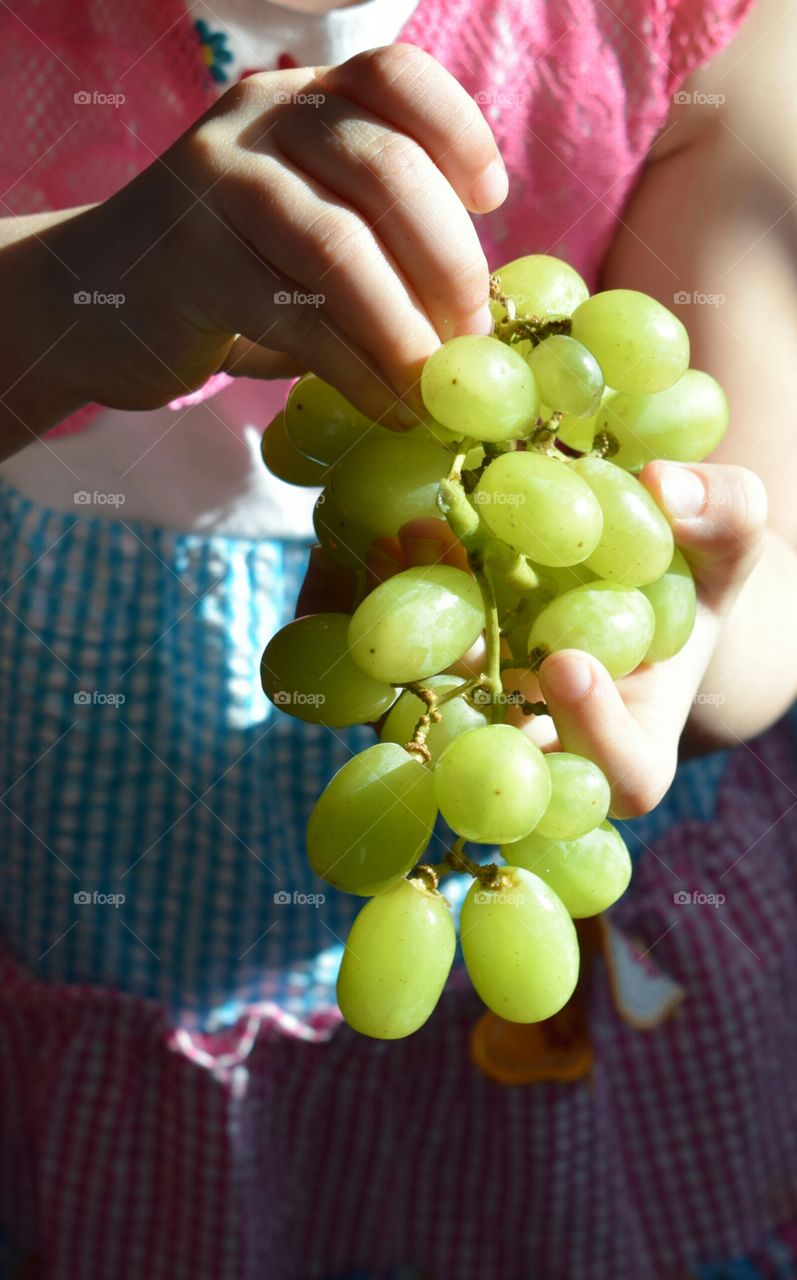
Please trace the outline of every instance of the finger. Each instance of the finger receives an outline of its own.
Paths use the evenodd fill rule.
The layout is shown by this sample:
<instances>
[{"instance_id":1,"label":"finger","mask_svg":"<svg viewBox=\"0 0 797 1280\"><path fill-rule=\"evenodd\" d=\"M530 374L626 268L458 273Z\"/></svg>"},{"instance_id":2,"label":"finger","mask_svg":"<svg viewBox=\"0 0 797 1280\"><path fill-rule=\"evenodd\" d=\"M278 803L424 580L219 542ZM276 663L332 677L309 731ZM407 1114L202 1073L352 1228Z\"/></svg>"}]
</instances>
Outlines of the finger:
<instances>
[{"instance_id":1,"label":"finger","mask_svg":"<svg viewBox=\"0 0 797 1280\"><path fill-rule=\"evenodd\" d=\"M232 343L221 367L223 371L234 377L247 377L265 380L276 380L296 378L306 372L306 366L285 353L264 347L240 335Z\"/></svg>"},{"instance_id":2,"label":"finger","mask_svg":"<svg viewBox=\"0 0 797 1280\"><path fill-rule=\"evenodd\" d=\"M389 387L420 415L424 412L418 384L424 361L439 344L437 333L412 287L362 216L280 155L256 155L254 162L226 181L224 196L225 215L239 234L282 275L297 282L299 305L309 299L351 343L384 371ZM309 351L303 356L309 364Z\"/></svg>"},{"instance_id":3,"label":"finger","mask_svg":"<svg viewBox=\"0 0 797 1280\"><path fill-rule=\"evenodd\" d=\"M767 516L767 501L765 487L755 474L743 467L714 464L680 464L669 462L652 462L643 469L640 478L670 521L676 541L690 563L702 601L717 613L727 611L761 553Z\"/></svg>"},{"instance_id":4,"label":"finger","mask_svg":"<svg viewBox=\"0 0 797 1280\"><path fill-rule=\"evenodd\" d=\"M322 306L307 300L307 293L298 282L284 275L233 232L221 244L223 254L206 253L199 288L199 303L207 318L222 331L235 332L254 346L271 348L290 358L293 365L307 368L334 386L374 422L405 429L417 423L416 415L396 396L383 369L337 325Z\"/></svg>"},{"instance_id":5,"label":"finger","mask_svg":"<svg viewBox=\"0 0 797 1280\"><path fill-rule=\"evenodd\" d=\"M441 64L415 45L399 43L359 54L337 67L315 69L319 85L361 104L378 117L414 138L426 151L451 184L465 206L473 212L488 212L502 203L508 192L507 174L492 133L476 103Z\"/></svg>"},{"instance_id":6,"label":"finger","mask_svg":"<svg viewBox=\"0 0 797 1280\"><path fill-rule=\"evenodd\" d=\"M440 564L468 570L467 553L445 520L429 518L411 520L401 527L398 534L406 567L414 567Z\"/></svg>"},{"instance_id":7,"label":"finger","mask_svg":"<svg viewBox=\"0 0 797 1280\"><path fill-rule=\"evenodd\" d=\"M655 744L625 706L620 691L604 667L592 656L577 650L563 650L549 656L540 667L539 676L543 695L554 721L562 749L590 758L604 771L612 789L612 813L621 818L637 816L655 807L669 787L675 768L678 736L676 727L658 733Z\"/></svg>"},{"instance_id":8,"label":"finger","mask_svg":"<svg viewBox=\"0 0 797 1280\"><path fill-rule=\"evenodd\" d=\"M358 587L358 577L355 571L332 560L321 546L313 546L310 551L307 572L298 596L295 612L296 618L321 612L352 612L355 605Z\"/></svg>"},{"instance_id":9,"label":"finger","mask_svg":"<svg viewBox=\"0 0 797 1280\"><path fill-rule=\"evenodd\" d=\"M420 299L441 340L462 333L491 333L493 320L488 307L489 269L472 221L451 185L418 142L367 113L353 117L350 102L331 94L319 108L296 109L280 116L273 131L280 148L293 164L358 211L372 227Z\"/></svg>"}]
</instances>

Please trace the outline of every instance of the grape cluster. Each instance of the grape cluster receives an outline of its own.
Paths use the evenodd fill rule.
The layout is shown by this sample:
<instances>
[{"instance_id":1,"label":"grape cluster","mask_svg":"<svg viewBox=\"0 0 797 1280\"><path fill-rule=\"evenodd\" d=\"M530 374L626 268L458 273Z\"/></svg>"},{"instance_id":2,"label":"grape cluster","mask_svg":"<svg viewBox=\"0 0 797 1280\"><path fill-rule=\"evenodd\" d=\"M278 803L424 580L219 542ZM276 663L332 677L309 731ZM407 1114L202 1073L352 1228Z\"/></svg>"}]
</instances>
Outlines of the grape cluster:
<instances>
[{"instance_id":1,"label":"grape cluster","mask_svg":"<svg viewBox=\"0 0 797 1280\"><path fill-rule=\"evenodd\" d=\"M461 911L461 949L474 985L487 1006L510 1021L533 1022L554 1015L573 993L580 957L573 919L601 913L624 892L631 874L627 848L607 818L611 789L597 764L568 752L544 752L507 715L508 705L519 706L528 723L547 709L512 688L554 651L574 647L595 655L615 679L676 654L690 636L696 609L695 584L665 517L634 473L653 458L695 462L710 453L726 430L729 409L721 388L708 374L689 368L689 338L681 322L657 301L637 291L611 290L590 296L582 278L562 260L536 254L511 262L491 279L492 336L453 337L427 359L420 384L429 419L404 435L369 422L333 388L311 374L295 383L285 409L264 434L263 457L272 472L294 484L325 485L314 514L317 538L332 559L357 571L361 590L354 614L324 613L298 618L273 637L262 658L263 688L275 704L306 721L339 726L381 721L381 740L348 761L325 788L310 817L306 844L313 871L339 889L368 897L349 934L337 985L340 1008L352 1027L369 1036L394 1039L412 1033L430 1017L452 965L456 940L451 911L438 883L450 871L474 877ZM461 558L402 569L375 585L363 569L374 546L394 549L403 526L417 519L447 520ZM437 866L422 863L439 812L457 837ZM503 861L486 863L465 851L465 843L499 847Z\"/></svg>"}]
</instances>

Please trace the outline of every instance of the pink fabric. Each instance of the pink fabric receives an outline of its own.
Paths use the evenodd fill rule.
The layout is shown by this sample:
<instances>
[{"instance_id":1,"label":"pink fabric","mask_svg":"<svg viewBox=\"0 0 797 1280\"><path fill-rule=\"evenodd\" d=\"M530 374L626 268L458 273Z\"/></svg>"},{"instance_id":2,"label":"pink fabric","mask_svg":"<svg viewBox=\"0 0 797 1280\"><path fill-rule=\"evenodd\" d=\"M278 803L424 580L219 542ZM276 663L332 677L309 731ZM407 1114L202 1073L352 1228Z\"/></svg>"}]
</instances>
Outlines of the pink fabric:
<instances>
[{"instance_id":1,"label":"pink fabric","mask_svg":"<svg viewBox=\"0 0 797 1280\"><path fill-rule=\"evenodd\" d=\"M793 951L797 922L797 825L787 820L796 798L781 776L795 744L784 722L752 747L734 752L713 822L675 826L638 865L634 889L612 914L688 991L679 1015L653 1032L637 1032L617 1021L602 969L595 972L590 1015L597 1057L593 1077L573 1084L498 1088L470 1066L466 1041L481 1004L459 975L450 985L433 1019L416 1037L392 1044L367 1041L328 1018L309 1028L285 1027L271 1008L254 1008L230 1031L197 1037L169 1026L157 1007L104 989L38 983L7 958L0 972L0 1091L21 1101L0 1147L0 1200L43 1280L319 1280L353 1267L374 1270L406 1261L432 1280L684 1280L701 1261L747 1253L767 1229L797 1212L792 1193L797 1127L797 989ZM677 905L673 892L685 886L726 896L723 908Z\"/></svg>"},{"instance_id":2,"label":"pink fabric","mask_svg":"<svg viewBox=\"0 0 797 1280\"><path fill-rule=\"evenodd\" d=\"M495 132L510 174L510 197L501 210L478 221L491 265L529 251L553 252L570 260L593 285L621 212L654 137L667 116L673 93L689 71L727 43L752 0L499 0L421 0L401 37L432 52L477 98ZM0 182L6 214L67 207L106 198L154 159L209 106L216 93L200 59L198 38L181 0L141 0L120 7L111 0L9 0L0 7L0 119L32 121L26 129L7 134L0 152ZM119 107L74 101L81 94L124 94ZM61 434L84 427L93 413L83 410L50 433ZM211 380L199 398L221 389Z\"/></svg>"}]
</instances>

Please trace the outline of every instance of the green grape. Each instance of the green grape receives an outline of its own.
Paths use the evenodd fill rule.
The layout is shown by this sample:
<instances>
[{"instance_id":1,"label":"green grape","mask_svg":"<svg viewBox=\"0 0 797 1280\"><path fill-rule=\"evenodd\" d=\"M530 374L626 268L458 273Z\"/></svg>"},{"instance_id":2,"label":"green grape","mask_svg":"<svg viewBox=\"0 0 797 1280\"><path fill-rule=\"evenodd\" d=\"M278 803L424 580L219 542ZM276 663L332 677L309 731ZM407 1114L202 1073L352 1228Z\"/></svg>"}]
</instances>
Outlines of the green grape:
<instances>
[{"instance_id":1,"label":"green grape","mask_svg":"<svg viewBox=\"0 0 797 1280\"><path fill-rule=\"evenodd\" d=\"M599 408L592 416L585 418L578 418L570 414L565 414L560 420L557 431L557 439L570 448L581 453L587 453L592 450L595 437L600 429L599 425L603 420L604 414L610 402L617 394L611 387L605 387Z\"/></svg>"},{"instance_id":2,"label":"green grape","mask_svg":"<svg viewBox=\"0 0 797 1280\"><path fill-rule=\"evenodd\" d=\"M480 843L503 843L518 839L533 829L546 810L551 794L551 780L546 760L541 751L518 729L508 725L489 725L471 730L451 742L437 763L434 773L436 800L444 818L458 835Z\"/></svg>"},{"instance_id":3,"label":"green grape","mask_svg":"<svg viewBox=\"0 0 797 1280\"><path fill-rule=\"evenodd\" d=\"M597 359L606 381L617 391L639 393L660 391L672 385L683 375L689 365L689 337L681 321L656 300L640 292L624 289L616 289L596 294L581 304L572 316L571 336L585 345Z\"/></svg>"},{"instance_id":4,"label":"green grape","mask_svg":"<svg viewBox=\"0 0 797 1280\"><path fill-rule=\"evenodd\" d=\"M392 743L379 743L352 757L335 775L320 796L310 816L307 833L308 856L314 872L334 886L351 893L369 896L389 886L413 867L428 845L437 812L434 796L433 775L418 758Z\"/></svg>"},{"instance_id":5,"label":"green grape","mask_svg":"<svg viewBox=\"0 0 797 1280\"><path fill-rule=\"evenodd\" d=\"M339 613L320 613L291 621L270 640L261 658L261 677L264 691L276 706L301 720L338 727L376 721L395 701L395 689L389 684L377 681L360 670L348 654L347 639L350 617Z\"/></svg>"},{"instance_id":6,"label":"green grape","mask_svg":"<svg viewBox=\"0 0 797 1280\"><path fill-rule=\"evenodd\" d=\"M262 459L268 471L279 479L289 484L305 487L314 487L324 485L330 474L330 468L323 464L309 459L296 448L286 431L284 412L280 411L274 418L263 434L261 442L261 451Z\"/></svg>"},{"instance_id":7,"label":"green grape","mask_svg":"<svg viewBox=\"0 0 797 1280\"><path fill-rule=\"evenodd\" d=\"M604 389L604 379L600 366L590 351L574 339L564 335L553 335L537 345L526 358L544 403L557 411L581 418L588 418L598 411Z\"/></svg>"},{"instance_id":8,"label":"green grape","mask_svg":"<svg viewBox=\"0 0 797 1280\"><path fill-rule=\"evenodd\" d=\"M335 561L352 568L361 569L365 568L369 548L374 535L368 530L358 525L341 511L330 489L328 487L319 497L313 512L313 523L318 542Z\"/></svg>"},{"instance_id":9,"label":"green grape","mask_svg":"<svg viewBox=\"0 0 797 1280\"><path fill-rule=\"evenodd\" d=\"M517 315L547 319L569 316L589 295L587 287L580 275L567 263L553 256L537 254L525 256L514 260L498 269L496 273L502 291L514 301ZM499 321L506 316L506 307L493 299L489 304L495 320Z\"/></svg>"},{"instance_id":10,"label":"green grape","mask_svg":"<svg viewBox=\"0 0 797 1280\"><path fill-rule=\"evenodd\" d=\"M520 841L501 849L506 859L541 878L557 895L573 918L583 918L599 914L610 907L624 892L631 878L632 864L626 845L617 831L608 821L582 836L569 840L550 838L535 831Z\"/></svg>"},{"instance_id":11,"label":"green grape","mask_svg":"<svg viewBox=\"0 0 797 1280\"><path fill-rule=\"evenodd\" d=\"M576 587L596 580L597 576L584 562L573 565L556 567L531 565L539 574L542 583L549 593L550 599Z\"/></svg>"},{"instance_id":12,"label":"green grape","mask_svg":"<svg viewBox=\"0 0 797 1280\"><path fill-rule=\"evenodd\" d=\"M603 515L603 531L599 542L587 558L586 565L601 578L628 586L641 586L653 582L664 573L672 558L674 543L671 527L648 491L636 478L604 459L584 456L569 463L573 471L588 485L599 502Z\"/></svg>"},{"instance_id":13,"label":"green grape","mask_svg":"<svg viewBox=\"0 0 797 1280\"><path fill-rule=\"evenodd\" d=\"M551 1017L562 1008L574 991L579 971L579 950L575 927L564 905L541 878L518 866L501 867L500 880L494 890L474 881L464 901L460 923L462 949L468 971L481 1000L498 1015L512 1022L531 1023Z\"/></svg>"},{"instance_id":14,"label":"green grape","mask_svg":"<svg viewBox=\"0 0 797 1280\"><path fill-rule=\"evenodd\" d=\"M434 418L427 417L421 425L420 430L425 431L436 441L441 444L448 446L459 442L464 437L464 433L451 430L435 420Z\"/></svg>"},{"instance_id":15,"label":"green grape","mask_svg":"<svg viewBox=\"0 0 797 1280\"><path fill-rule=\"evenodd\" d=\"M649 663L667 660L681 650L691 634L696 614L696 589L691 571L681 551L676 547L670 566L661 578L641 589L652 606L655 617L655 631L644 660Z\"/></svg>"},{"instance_id":16,"label":"green grape","mask_svg":"<svg viewBox=\"0 0 797 1280\"><path fill-rule=\"evenodd\" d=\"M649 461L658 458L687 462L700 461L714 450L725 434L729 419L728 401L720 385L709 374L690 368L670 388L647 395L621 394L602 405L598 415L598 430L610 433L620 446L611 461L628 470L639 470Z\"/></svg>"},{"instance_id":17,"label":"green grape","mask_svg":"<svg viewBox=\"0 0 797 1280\"><path fill-rule=\"evenodd\" d=\"M538 656L570 648L579 649L593 655L603 664L614 679L618 679L635 669L644 659L654 634L655 618L652 606L641 591L606 582L596 581L564 593L547 605L532 626L528 642L529 650Z\"/></svg>"},{"instance_id":18,"label":"green grape","mask_svg":"<svg viewBox=\"0 0 797 1280\"><path fill-rule=\"evenodd\" d=\"M305 455L327 465L334 465L369 431L380 431L333 387L310 372L300 378L291 389L284 411L287 433L297 448Z\"/></svg>"},{"instance_id":19,"label":"green grape","mask_svg":"<svg viewBox=\"0 0 797 1280\"><path fill-rule=\"evenodd\" d=\"M425 361L421 378L421 391L425 406L435 419L451 430L484 441L502 441L524 436L533 429L539 408L539 396L533 376L522 356L506 344L485 336L467 335L449 339Z\"/></svg>"},{"instance_id":20,"label":"green grape","mask_svg":"<svg viewBox=\"0 0 797 1280\"><path fill-rule=\"evenodd\" d=\"M430 438L424 428L402 434L385 431L373 432L352 448L336 466L332 478L330 491L340 511L375 536L393 536L410 519L440 517L437 499L439 483L449 471L452 459L449 451Z\"/></svg>"},{"instance_id":21,"label":"green grape","mask_svg":"<svg viewBox=\"0 0 797 1280\"><path fill-rule=\"evenodd\" d=\"M359 1033L387 1041L412 1034L428 1020L439 998L453 962L457 939L448 904L443 896L426 888L419 878L402 880L370 900L357 915L347 941L337 984L338 1003L346 1021Z\"/></svg>"},{"instance_id":22,"label":"green grape","mask_svg":"<svg viewBox=\"0 0 797 1280\"><path fill-rule=\"evenodd\" d=\"M432 724L425 741L433 761L437 760L451 741L471 729L487 724L486 716L461 697L455 697L441 706L439 713L440 719ZM399 698L386 718L381 733L381 740L404 745L412 739L417 723L425 711L425 704L408 689ZM450 675L432 676L424 681L425 687L433 690L440 696L465 684L464 679Z\"/></svg>"},{"instance_id":23,"label":"green grape","mask_svg":"<svg viewBox=\"0 0 797 1280\"><path fill-rule=\"evenodd\" d=\"M540 835L561 840L569 840L585 834L601 824L606 819L611 799L611 791L606 777L595 763L578 755L565 752L552 752L545 756L551 776L552 790L548 807L535 828Z\"/></svg>"},{"instance_id":24,"label":"green grape","mask_svg":"<svg viewBox=\"0 0 797 1280\"><path fill-rule=\"evenodd\" d=\"M349 630L349 649L354 660L367 674L394 684L407 684L439 673L449 666L471 646L484 627L484 611L479 589L474 579L461 569L433 564L405 570L381 584L363 600L353 615Z\"/></svg>"},{"instance_id":25,"label":"green grape","mask_svg":"<svg viewBox=\"0 0 797 1280\"><path fill-rule=\"evenodd\" d=\"M490 531L517 551L542 565L564 566L584 561L598 544L604 524L600 507L589 486L576 476L568 464L535 451L513 451L501 455L487 466L472 496L472 502Z\"/></svg>"}]
</instances>

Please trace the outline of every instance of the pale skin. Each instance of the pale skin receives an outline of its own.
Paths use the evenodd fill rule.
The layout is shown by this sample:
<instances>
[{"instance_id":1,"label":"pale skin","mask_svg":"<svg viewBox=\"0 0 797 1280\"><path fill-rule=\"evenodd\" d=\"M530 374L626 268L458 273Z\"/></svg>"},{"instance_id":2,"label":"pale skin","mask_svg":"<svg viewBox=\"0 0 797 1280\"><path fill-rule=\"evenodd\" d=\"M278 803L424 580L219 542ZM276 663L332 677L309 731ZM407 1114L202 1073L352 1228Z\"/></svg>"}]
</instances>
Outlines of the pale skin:
<instances>
[{"instance_id":1,"label":"pale skin","mask_svg":"<svg viewBox=\"0 0 797 1280\"><path fill-rule=\"evenodd\" d=\"M465 210L486 212L503 201L507 184L492 136L476 106L437 63L416 49L395 45L334 68L263 74L238 85L163 158L104 205L1 224L0 281L20 302L0 319L0 372L6 392L0 403L0 457L7 456L87 400L136 410L162 404L222 366L249 376L278 376L308 365L376 418L399 428L420 408L416 383L421 365L440 340L459 332L486 332L487 266ZM777 0L767 0L727 54L700 75L701 92L726 92L723 110L676 112L655 149L606 263L603 287L637 287L671 304L677 290L725 292L724 309L696 305L686 314L696 366L708 369L729 389L732 427L712 465L650 464L641 477L667 515L697 578L701 610L693 638L677 658L627 677L616 687L598 662L574 651L551 656L541 667L540 682L562 747L588 755L603 767L612 785L615 816L639 815L658 803L671 781L685 724L697 745L729 745L763 730L789 706L797 691L797 577L794 451L788 444L789 370L797 347L797 298L789 188L797 188L797 165L791 144L797 120L788 75L771 75L772 48L797 39L797 19ZM126 318L137 337L107 320L87 315L71 336L76 288L109 290L136 259L128 280ZM322 308L274 306L275 291L315 288L327 298ZM278 95L322 91L326 104L309 110L274 102ZM693 513L678 515L674 484L680 479ZM768 87L766 114L751 105L763 77ZM723 705L694 701L700 691L725 698ZM710 87L720 76L734 91Z\"/></svg>"}]
</instances>

